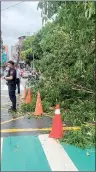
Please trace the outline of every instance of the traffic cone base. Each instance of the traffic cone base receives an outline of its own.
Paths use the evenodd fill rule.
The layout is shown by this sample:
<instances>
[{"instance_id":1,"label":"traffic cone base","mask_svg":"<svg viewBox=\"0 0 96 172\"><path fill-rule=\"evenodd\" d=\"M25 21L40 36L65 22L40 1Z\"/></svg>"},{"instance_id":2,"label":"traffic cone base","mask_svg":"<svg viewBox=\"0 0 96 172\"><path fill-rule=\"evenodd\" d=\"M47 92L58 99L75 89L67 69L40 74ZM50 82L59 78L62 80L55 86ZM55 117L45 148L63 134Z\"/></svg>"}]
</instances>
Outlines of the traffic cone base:
<instances>
[{"instance_id":1,"label":"traffic cone base","mask_svg":"<svg viewBox=\"0 0 96 172\"><path fill-rule=\"evenodd\" d=\"M63 134L63 129L61 116L58 115L57 117L56 114L53 120L52 129L52 130L50 134L49 133L49 137L58 139L62 138Z\"/></svg>"}]
</instances>

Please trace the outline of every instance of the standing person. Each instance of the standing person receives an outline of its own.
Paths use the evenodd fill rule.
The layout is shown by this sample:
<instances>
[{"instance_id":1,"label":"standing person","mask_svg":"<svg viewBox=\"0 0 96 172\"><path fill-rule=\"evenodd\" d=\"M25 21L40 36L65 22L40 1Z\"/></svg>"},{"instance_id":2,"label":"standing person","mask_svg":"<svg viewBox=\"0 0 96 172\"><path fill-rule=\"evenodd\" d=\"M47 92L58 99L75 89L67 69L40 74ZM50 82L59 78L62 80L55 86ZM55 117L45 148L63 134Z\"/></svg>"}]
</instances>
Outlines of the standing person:
<instances>
[{"instance_id":1,"label":"standing person","mask_svg":"<svg viewBox=\"0 0 96 172\"><path fill-rule=\"evenodd\" d=\"M16 67L16 83L18 90L18 94L20 94L20 80L21 78L20 73L20 69L18 65Z\"/></svg>"},{"instance_id":2,"label":"standing person","mask_svg":"<svg viewBox=\"0 0 96 172\"><path fill-rule=\"evenodd\" d=\"M8 74L7 75L3 77L7 82L6 85L7 83L8 87L9 97L12 103L12 107L8 109L11 111L16 111L16 92L15 94L16 88L16 71L14 66L14 62L10 60L9 62L8 60L7 66L9 69Z\"/></svg>"}]
</instances>

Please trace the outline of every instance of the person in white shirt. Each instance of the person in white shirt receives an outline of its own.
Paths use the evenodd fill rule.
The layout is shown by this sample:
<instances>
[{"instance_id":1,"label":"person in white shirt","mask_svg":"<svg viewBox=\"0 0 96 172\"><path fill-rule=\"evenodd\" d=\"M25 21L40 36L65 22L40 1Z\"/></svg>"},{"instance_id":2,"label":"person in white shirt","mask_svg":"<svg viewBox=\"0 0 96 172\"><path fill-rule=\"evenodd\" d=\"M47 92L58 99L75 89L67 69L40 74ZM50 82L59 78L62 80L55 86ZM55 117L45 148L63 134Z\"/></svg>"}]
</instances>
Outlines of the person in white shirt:
<instances>
[{"instance_id":1,"label":"person in white shirt","mask_svg":"<svg viewBox=\"0 0 96 172\"><path fill-rule=\"evenodd\" d=\"M18 94L20 94L20 80L21 78L20 73L20 69L18 65L16 65L16 83L18 91Z\"/></svg>"}]
</instances>

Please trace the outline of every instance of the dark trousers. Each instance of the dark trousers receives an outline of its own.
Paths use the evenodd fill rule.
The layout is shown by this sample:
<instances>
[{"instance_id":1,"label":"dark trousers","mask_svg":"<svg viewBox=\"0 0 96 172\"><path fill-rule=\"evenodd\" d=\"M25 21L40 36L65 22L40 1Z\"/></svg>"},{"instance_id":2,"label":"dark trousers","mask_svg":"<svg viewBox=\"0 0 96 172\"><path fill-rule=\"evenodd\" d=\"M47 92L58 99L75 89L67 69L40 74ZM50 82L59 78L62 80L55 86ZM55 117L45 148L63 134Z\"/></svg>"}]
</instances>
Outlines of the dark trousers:
<instances>
[{"instance_id":1,"label":"dark trousers","mask_svg":"<svg viewBox=\"0 0 96 172\"><path fill-rule=\"evenodd\" d=\"M9 90L9 97L12 103L12 109L15 110L16 108L16 99L15 90Z\"/></svg>"},{"instance_id":2,"label":"dark trousers","mask_svg":"<svg viewBox=\"0 0 96 172\"><path fill-rule=\"evenodd\" d=\"M20 79L18 78L17 77L16 81L18 92L19 95L20 93Z\"/></svg>"}]
</instances>

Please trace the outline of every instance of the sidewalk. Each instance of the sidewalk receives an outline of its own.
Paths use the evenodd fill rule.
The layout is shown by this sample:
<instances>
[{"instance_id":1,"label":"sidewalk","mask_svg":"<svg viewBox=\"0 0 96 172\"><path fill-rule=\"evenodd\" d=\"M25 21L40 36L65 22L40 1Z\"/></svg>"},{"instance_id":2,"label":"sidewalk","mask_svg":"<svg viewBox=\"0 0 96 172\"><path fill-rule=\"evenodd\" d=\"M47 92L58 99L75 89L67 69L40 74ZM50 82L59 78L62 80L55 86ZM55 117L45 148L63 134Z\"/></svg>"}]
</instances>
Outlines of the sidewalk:
<instances>
[{"instance_id":1,"label":"sidewalk","mask_svg":"<svg viewBox=\"0 0 96 172\"><path fill-rule=\"evenodd\" d=\"M44 133L46 132L45 129L51 127L52 123L52 119L48 117L45 117L45 116L40 119L38 118L37 120L34 118L29 119L27 114L25 113L23 116L21 112L13 113L8 113L8 109L11 105L11 103L8 95L8 91L6 85L6 84L3 79L1 82L2 82L1 99L2 100L1 103L1 135L2 137L9 136L21 135L28 134L26 135L33 134L31 135ZM21 82L21 96L24 86L25 80L23 79ZM17 98L17 109L20 102L20 96L17 95L19 94L16 94ZM39 129L43 129L42 131ZM3 89L6 88L5 90ZM28 129L30 130L27 130Z\"/></svg>"}]
</instances>

